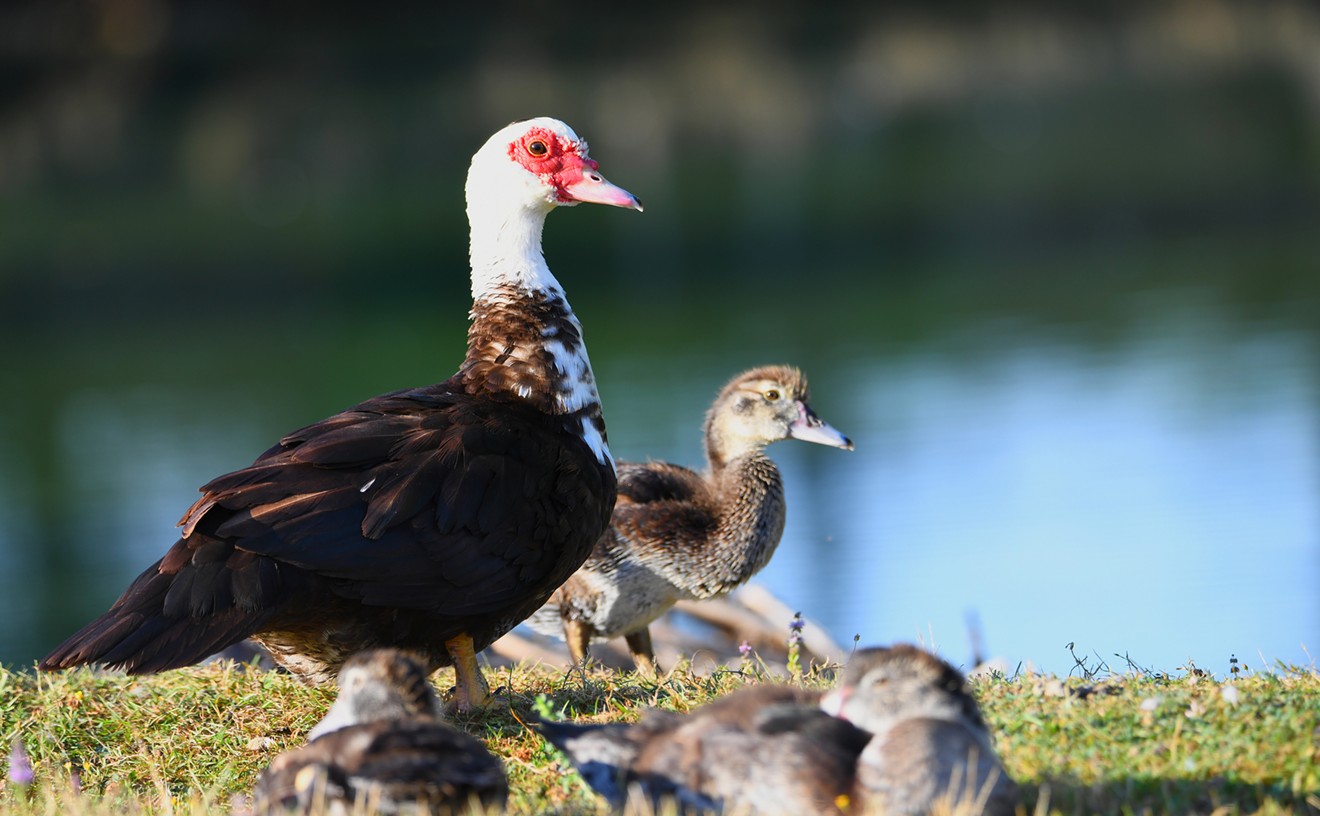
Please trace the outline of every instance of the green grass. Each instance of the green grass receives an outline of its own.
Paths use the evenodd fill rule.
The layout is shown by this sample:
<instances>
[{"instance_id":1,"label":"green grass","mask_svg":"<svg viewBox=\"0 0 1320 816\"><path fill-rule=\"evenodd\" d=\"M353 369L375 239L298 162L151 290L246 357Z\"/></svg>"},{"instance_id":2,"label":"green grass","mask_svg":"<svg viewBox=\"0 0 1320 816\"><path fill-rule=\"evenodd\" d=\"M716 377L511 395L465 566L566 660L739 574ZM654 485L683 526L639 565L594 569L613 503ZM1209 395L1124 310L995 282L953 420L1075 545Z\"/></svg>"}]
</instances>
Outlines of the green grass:
<instances>
[{"instance_id":1,"label":"green grass","mask_svg":"<svg viewBox=\"0 0 1320 816\"><path fill-rule=\"evenodd\" d=\"M1320 812L1320 674L1313 668L1281 667L1270 673L1249 673L1222 682L1193 669L1174 675L1143 673L1066 679L1032 674L975 680L975 688L1009 771L1025 785L1027 813L1156 813L1169 812L1298 814ZM19 814L222 813L240 809L257 773L280 751L297 746L331 701L332 690L305 688L286 676L220 663L141 679L82 671L50 675L0 669L0 736L6 745L20 736L33 761L36 782L25 788L0 779L0 816ZM594 814L607 812L526 723L547 706L572 718L632 720L648 705L683 711L748 684L769 681L757 668L698 677L680 667L658 684L603 670L589 671L584 679L561 669L525 666L491 672L492 686L502 687L496 708L456 725L481 738L505 761L512 790L512 813ZM800 682L828 686L830 671L811 670ZM71 793L75 777L82 793Z\"/></svg>"}]
</instances>

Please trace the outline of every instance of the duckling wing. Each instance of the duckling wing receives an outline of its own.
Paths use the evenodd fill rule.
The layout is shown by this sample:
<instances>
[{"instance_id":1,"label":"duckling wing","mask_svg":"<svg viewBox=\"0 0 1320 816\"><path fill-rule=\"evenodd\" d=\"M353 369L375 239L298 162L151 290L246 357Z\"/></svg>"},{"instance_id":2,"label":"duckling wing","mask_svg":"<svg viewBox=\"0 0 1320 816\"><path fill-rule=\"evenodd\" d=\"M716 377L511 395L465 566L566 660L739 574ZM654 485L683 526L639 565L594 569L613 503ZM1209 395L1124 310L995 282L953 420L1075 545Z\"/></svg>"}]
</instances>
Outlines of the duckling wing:
<instances>
[{"instance_id":1,"label":"duckling wing","mask_svg":"<svg viewBox=\"0 0 1320 816\"><path fill-rule=\"evenodd\" d=\"M673 501L689 501L704 495L708 489L704 480L698 473L687 468L669 463L652 461L644 463L619 462L617 466L619 503L642 504Z\"/></svg>"}]
</instances>

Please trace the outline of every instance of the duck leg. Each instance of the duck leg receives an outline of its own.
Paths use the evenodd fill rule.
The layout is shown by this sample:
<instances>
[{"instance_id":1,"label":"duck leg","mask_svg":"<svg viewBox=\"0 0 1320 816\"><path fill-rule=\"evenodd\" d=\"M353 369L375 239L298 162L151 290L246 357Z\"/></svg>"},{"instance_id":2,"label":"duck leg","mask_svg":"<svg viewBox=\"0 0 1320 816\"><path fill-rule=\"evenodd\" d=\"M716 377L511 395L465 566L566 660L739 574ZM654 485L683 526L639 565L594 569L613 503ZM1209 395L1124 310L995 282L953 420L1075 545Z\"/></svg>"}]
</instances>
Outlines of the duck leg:
<instances>
[{"instance_id":1,"label":"duck leg","mask_svg":"<svg viewBox=\"0 0 1320 816\"><path fill-rule=\"evenodd\" d=\"M446 649L452 660L455 669L456 687L453 697L449 703L451 710L458 713L467 713L485 704L489 697L489 687L477 662L472 639L469 635L463 634L445 642Z\"/></svg>"},{"instance_id":2,"label":"duck leg","mask_svg":"<svg viewBox=\"0 0 1320 816\"><path fill-rule=\"evenodd\" d=\"M659 677L660 671L656 662L648 626L644 626L637 630L625 634L625 639L639 673L652 678Z\"/></svg>"},{"instance_id":3,"label":"duck leg","mask_svg":"<svg viewBox=\"0 0 1320 816\"><path fill-rule=\"evenodd\" d=\"M588 656L588 651L592 637L591 627L585 622L580 620L565 618L564 623L565 639L567 643L573 663L580 669L584 669Z\"/></svg>"}]
</instances>

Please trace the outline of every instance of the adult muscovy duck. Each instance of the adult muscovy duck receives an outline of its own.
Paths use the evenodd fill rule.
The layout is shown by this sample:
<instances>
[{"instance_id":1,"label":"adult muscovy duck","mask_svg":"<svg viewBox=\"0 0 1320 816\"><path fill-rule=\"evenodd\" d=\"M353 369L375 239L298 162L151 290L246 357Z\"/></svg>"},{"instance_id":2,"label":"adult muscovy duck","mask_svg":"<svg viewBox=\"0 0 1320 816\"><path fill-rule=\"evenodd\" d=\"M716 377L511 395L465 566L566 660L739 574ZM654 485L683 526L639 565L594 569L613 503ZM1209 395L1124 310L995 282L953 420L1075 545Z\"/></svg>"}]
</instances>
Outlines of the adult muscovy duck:
<instances>
[{"instance_id":1,"label":"adult muscovy duck","mask_svg":"<svg viewBox=\"0 0 1320 816\"><path fill-rule=\"evenodd\" d=\"M564 636L574 661L583 662L591 640L624 636L640 672L657 674L648 625L681 599L709 599L733 592L767 564L777 547L785 525L785 494L779 470L763 449L773 442L790 438L852 450L852 441L817 416L811 406L807 378L796 368L781 365L758 367L738 374L724 386L710 409L704 429L708 468L704 474L667 462L619 462L618 500L608 532L600 539L588 560L527 623L539 633Z\"/></svg>"},{"instance_id":2,"label":"adult muscovy duck","mask_svg":"<svg viewBox=\"0 0 1320 816\"><path fill-rule=\"evenodd\" d=\"M451 664L456 670L455 709L481 705L489 691L474 654L531 614L582 564L608 523L617 488L599 400L579 323L542 255L543 220L555 207L590 202L642 210L635 196L603 179L582 138L558 119L540 118L512 124L493 135L473 157L467 183L473 304L466 359L459 371L444 383L379 396L286 436L248 467L212 480L181 520L182 539L132 583L110 610L57 647L39 666L49 671L94 662L142 674L190 665L251 634L270 649L278 662L309 683L329 682L352 653L390 645L419 653L430 671Z\"/></svg>"},{"instance_id":3,"label":"adult muscovy duck","mask_svg":"<svg viewBox=\"0 0 1320 816\"><path fill-rule=\"evenodd\" d=\"M345 663L339 676L340 693L330 711L309 736L309 744L279 755L258 779L254 793L254 811L259 814L394 813L502 813L507 795L507 783L502 764L479 740L440 721L441 708L421 666L407 654L390 648L359 653Z\"/></svg>"}]
</instances>

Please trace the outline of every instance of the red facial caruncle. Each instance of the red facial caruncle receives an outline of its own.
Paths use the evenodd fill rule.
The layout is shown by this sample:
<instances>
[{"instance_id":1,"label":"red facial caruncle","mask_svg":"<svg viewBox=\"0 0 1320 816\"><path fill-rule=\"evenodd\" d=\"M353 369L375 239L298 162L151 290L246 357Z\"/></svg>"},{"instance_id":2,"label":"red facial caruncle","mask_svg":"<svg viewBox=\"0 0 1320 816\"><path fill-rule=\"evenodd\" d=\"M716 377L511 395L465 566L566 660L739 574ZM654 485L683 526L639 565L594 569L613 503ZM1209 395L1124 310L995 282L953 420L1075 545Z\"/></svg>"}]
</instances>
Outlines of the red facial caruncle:
<instances>
[{"instance_id":1,"label":"red facial caruncle","mask_svg":"<svg viewBox=\"0 0 1320 816\"><path fill-rule=\"evenodd\" d=\"M598 166L595 161L583 158L580 143L562 137L546 128L535 127L529 130L518 140L509 144L509 156L535 175L553 189L558 200L564 204L574 200L566 191L568 184L581 179L584 169L595 170Z\"/></svg>"},{"instance_id":2,"label":"red facial caruncle","mask_svg":"<svg viewBox=\"0 0 1320 816\"><path fill-rule=\"evenodd\" d=\"M585 144L561 136L546 128L532 127L521 138L510 143L508 150L509 156L551 188L556 203L572 205L581 202L599 203L642 210L641 205L633 195L609 182L597 171L598 163L585 155Z\"/></svg>"}]
</instances>

